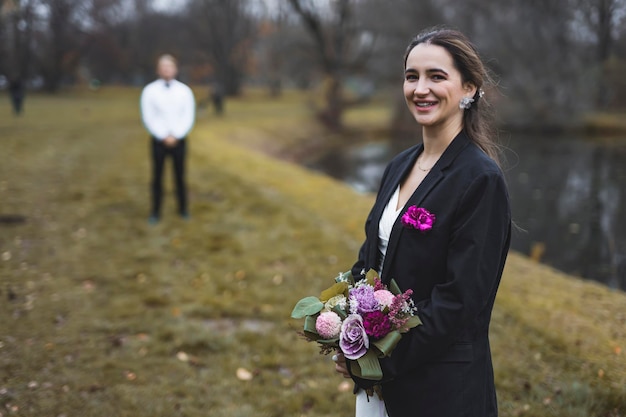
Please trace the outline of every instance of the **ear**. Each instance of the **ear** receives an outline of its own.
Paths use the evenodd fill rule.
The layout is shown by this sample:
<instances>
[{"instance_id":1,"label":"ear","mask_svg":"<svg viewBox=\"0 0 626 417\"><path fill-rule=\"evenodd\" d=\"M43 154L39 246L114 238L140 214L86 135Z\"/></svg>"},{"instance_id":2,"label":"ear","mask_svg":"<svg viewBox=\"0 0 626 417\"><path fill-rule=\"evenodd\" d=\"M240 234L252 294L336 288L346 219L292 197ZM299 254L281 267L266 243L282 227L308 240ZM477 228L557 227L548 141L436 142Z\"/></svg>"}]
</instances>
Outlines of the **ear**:
<instances>
[{"instance_id":1,"label":"ear","mask_svg":"<svg viewBox=\"0 0 626 417\"><path fill-rule=\"evenodd\" d=\"M477 91L477 88L473 83L469 82L465 82L463 85L463 87L464 91L470 95L470 97L474 97Z\"/></svg>"}]
</instances>

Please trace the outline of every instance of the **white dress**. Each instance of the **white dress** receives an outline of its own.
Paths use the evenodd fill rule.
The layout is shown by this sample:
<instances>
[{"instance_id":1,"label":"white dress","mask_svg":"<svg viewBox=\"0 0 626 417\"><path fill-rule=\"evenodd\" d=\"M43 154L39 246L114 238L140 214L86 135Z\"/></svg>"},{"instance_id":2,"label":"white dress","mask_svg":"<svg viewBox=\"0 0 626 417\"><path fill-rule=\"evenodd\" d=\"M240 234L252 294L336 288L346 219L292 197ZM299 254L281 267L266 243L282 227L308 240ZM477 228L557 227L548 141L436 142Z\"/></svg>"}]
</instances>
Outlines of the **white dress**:
<instances>
[{"instance_id":1,"label":"white dress","mask_svg":"<svg viewBox=\"0 0 626 417\"><path fill-rule=\"evenodd\" d=\"M396 210L398 203L400 186L398 186L389 201L382 215L379 223L378 238L378 247L382 255L379 274L382 274L382 268L392 228L402 208ZM388 417L385 407L384 401L379 398L377 394L369 397L364 390L358 390L356 397L356 417Z\"/></svg>"}]
</instances>

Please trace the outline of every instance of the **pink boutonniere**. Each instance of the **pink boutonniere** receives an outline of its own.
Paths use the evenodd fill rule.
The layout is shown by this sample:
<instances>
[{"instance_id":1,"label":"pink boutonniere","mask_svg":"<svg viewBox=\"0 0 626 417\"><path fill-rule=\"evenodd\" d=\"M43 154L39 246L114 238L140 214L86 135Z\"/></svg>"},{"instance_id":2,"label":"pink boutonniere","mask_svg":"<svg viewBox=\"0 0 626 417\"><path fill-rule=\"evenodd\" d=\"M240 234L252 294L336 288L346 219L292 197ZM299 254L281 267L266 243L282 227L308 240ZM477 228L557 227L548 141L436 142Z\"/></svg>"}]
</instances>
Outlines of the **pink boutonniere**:
<instances>
[{"instance_id":1,"label":"pink boutonniere","mask_svg":"<svg viewBox=\"0 0 626 417\"><path fill-rule=\"evenodd\" d=\"M435 215L431 213L427 210L423 208L414 205L409 207L403 215L401 219L402 223L405 227L412 228L425 232L432 229L434 223L436 219Z\"/></svg>"}]
</instances>

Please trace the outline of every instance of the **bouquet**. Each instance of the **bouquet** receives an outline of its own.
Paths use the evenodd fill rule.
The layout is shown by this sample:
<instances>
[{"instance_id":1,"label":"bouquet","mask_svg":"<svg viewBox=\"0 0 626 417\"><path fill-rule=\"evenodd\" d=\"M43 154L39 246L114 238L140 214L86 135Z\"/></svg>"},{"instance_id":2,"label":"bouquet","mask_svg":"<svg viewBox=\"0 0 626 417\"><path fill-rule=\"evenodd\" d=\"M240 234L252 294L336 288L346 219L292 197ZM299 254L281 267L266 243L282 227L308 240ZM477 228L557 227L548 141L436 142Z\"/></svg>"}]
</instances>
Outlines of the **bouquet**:
<instances>
[{"instance_id":1,"label":"bouquet","mask_svg":"<svg viewBox=\"0 0 626 417\"><path fill-rule=\"evenodd\" d=\"M305 318L303 334L308 340L319 343L324 354L340 349L346 358L355 361L351 368L352 374L365 379L378 380L382 379L382 371L378 359L390 355L404 333L421 324L411 297L412 290L401 292L395 281L391 281L388 288L382 283L376 272L372 268L362 280L355 281L351 272L340 273L335 279L335 284L323 291L319 297L309 296L298 301L291 314L291 318Z\"/></svg>"}]
</instances>

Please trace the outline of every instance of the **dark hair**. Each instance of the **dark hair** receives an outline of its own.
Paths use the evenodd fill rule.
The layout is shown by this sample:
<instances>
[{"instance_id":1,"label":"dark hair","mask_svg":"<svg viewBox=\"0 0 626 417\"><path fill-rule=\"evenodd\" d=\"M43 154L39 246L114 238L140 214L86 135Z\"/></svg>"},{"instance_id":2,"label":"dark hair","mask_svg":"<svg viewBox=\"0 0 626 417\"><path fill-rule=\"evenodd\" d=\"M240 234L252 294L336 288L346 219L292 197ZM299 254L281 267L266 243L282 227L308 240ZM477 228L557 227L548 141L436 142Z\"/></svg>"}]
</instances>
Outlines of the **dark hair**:
<instances>
[{"instance_id":1,"label":"dark hair","mask_svg":"<svg viewBox=\"0 0 626 417\"><path fill-rule=\"evenodd\" d=\"M485 86L493 83L488 71L482 61L476 48L464 34L456 30L443 27L436 27L424 30L415 37L407 47L404 57L404 65L406 66L408 55L415 46L422 43L440 46L446 49L452 58L456 69L460 72L463 83L469 82L476 87L476 92L473 98L474 100L470 108L465 110L463 118L464 129L469 138L487 154L499 164L499 147L494 140L496 133L493 125L492 114L489 110L489 105L482 96Z\"/></svg>"}]
</instances>

